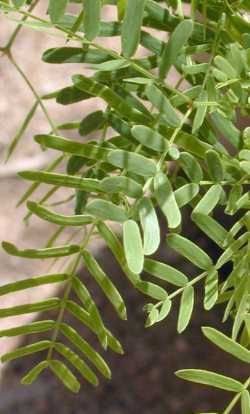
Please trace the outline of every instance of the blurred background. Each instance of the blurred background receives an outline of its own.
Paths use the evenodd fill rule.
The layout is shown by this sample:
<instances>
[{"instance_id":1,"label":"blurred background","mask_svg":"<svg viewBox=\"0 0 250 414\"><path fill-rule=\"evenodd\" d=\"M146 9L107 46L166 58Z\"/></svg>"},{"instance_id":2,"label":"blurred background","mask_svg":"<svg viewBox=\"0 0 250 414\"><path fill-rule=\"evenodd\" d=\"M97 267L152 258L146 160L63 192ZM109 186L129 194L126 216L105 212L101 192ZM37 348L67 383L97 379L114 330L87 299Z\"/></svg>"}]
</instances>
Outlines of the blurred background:
<instances>
[{"instance_id":1,"label":"blurred background","mask_svg":"<svg viewBox=\"0 0 250 414\"><path fill-rule=\"evenodd\" d=\"M222 311L219 307L212 313L205 313L202 309L202 291L196 291L197 302L191 324L187 332L180 336L176 332L176 321L178 304L166 321L150 329L144 329L145 316L142 310L144 299L130 287L109 253L99 241L95 241L92 247L107 272L115 282L128 303L128 323L120 322L114 315L108 304L87 273L82 269L82 275L94 295L107 323L124 345L125 356L106 353L113 373L112 382L102 380L98 389L93 389L85 382L78 396L71 395L48 371L41 375L36 383L29 387L20 385L19 380L39 359L39 355L15 361L6 367L1 367L0 400L0 414L51 414L57 411L61 414L135 414L140 410L144 414L183 414L214 411L214 409L223 409L231 395L180 381L175 378L174 371L186 367L211 369L220 367L225 374L243 378L246 374L244 365L225 355L207 342L200 334L200 325L217 325L221 318ZM40 133L48 133L50 129L42 111L38 109L15 153L10 159L8 163L4 164L7 146L15 135L23 120L34 103L34 97L18 72L4 55L0 59L0 198L0 239L11 241L21 247L39 247L44 246L55 230L54 226L32 217L28 225L23 222L26 211L25 205L16 209L16 203L29 185L16 175L17 171L29 168L38 169L47 165L54 158L51 152L42 153L38 145L33 142L33 135ZM18 35L12 50L14 57L40 96L70 84L70 78L73 73L82 71L81 65L49 65L41 61L41 55L46 49L65 44L63 39L25 28ZM0 269L1 284L47 272L47 264L40 261L33 262L11 257L0 249ZM102 104L96 98L66 107L58 105L52 100L44 103L55 123L67 122L84 118L94 107L100 108ZM55 294L50 287L22 292L15 296L1 298L1 307L9 307L14 304L33 302ZM219 254L213 245L207 244L190 224L187 213L186 230L191 238L213 255ZM4 45L15 28L15 23L0 15L0 46ZM159 254L159 258L177 266L190 276L194 270L166 251L164 244ZM0 329L32 320L30 315L22 319L9 318L0 321ZM1 355L18 345L15 339L0 339ZM98 348L90 333L78 325L79 331ZM66 190L55 195L55 201L67 196ZM44 187L35 194L36 200L44 194ZM37 9L37 13L44 13L44 1ZM107 17L111 18L112 9L106 9ZM115 38L111 47L120 47ZM28 343L29 339L23 338L23 344Z\"/></svg>"}]
</instances>

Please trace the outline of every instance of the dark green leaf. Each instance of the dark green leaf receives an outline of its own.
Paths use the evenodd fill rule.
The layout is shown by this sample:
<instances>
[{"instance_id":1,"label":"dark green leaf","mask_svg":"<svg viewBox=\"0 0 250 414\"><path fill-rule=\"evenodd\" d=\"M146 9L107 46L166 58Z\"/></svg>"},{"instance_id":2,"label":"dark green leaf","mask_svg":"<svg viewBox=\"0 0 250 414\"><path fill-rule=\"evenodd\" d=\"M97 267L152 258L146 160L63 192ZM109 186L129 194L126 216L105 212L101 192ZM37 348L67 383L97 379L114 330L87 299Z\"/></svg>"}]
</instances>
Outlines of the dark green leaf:
<instances>
[{"instance_id":1,"label":"dark green leaf","mask_svg":"<svg viewBox=\"0 0 250 414\"><path fill-rule=\"evenodd\" d=\"M93 112L83 119L80 124L79 131L79 132L81 136L85 136L99 129L104 125L105 121L104 115L103 111L98 110L98 111Z\"/></svg>"}]
</instances>

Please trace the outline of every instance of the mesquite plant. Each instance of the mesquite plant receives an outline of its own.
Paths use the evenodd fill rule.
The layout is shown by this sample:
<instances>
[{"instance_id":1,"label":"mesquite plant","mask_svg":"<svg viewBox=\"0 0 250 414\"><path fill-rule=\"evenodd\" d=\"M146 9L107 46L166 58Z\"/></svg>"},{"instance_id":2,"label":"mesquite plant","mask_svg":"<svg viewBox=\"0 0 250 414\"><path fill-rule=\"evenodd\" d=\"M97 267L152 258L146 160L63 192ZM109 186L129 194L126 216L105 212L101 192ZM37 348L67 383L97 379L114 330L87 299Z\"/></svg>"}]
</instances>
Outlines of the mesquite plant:
<instances>
[{"instance_id":1,"label":"mesquite plant","mask_svg":"<svg viewBox=\"0 0 250 414\"><path fill-rule=\"evenodd\" d=\"M97 283L119 317L126 320L126 305L115 285L96 260L89 248L89 242L98 234L110 249L128 280L131 289L138 289L145 297L146 328L165 321L176 298L180 298L177 332L181 333L188 327L195 304L196 286L201 285L204 291L204 308L210 312L218 304L224 307L223 321L230 320L232 329L228 336L212 327L202 327L204 336L219 348L246 363L250 363L250 282L249 278L250 240L249 189L250 179L250 128L240 128L239 119L250 115L250 45L249 0L165 0L49 0L46 16L35 15L35 7L39 0L0 0L0 9L5 16L16 20L17 26L7 45L1 47L1 52L7 56L33 91L35 102L9 147L7 157L12 155L36 110L40 105L48 120L51 131L34 137L42 149L54 149L57 158L43 171L20 171L21 178L33 182L18 204L26 202L29 212L58 226L55 235L46 248L21 250L9 242L3 242L3 248L11 255L33 259L68 258L63 273L44 275L26 279L0 287L0 296L37 286L56 283L62 286L63 295L40 302L0 309L0 318L40 311L53 311L54 320L43 320L1 331L0 337L41 333L41 341L17 349L2 356L3 363L37 352L41 352L41 362L24 376L22 384L30 384L45 370L50 370L73 392L79 391L80 383L70 366L94 386L99 383L94 367L106 378L111 378L110 369L101 355L74 329L63 320L68 312L95 334L104 350L110 348L115 352L123 354L122 344L105 325L101 313L83 280L77 274L83 264ZM78 71L64 88L40 97L14 58L10 48L22 26L58 34L65 38L65 46L46 50L41 59L49 64L79 63ZM237 380L218 373L204 370L186 369L175 372L179 378L229 391L229 400L223 414L229 414L238 403L243 414L250 414L249 378ZM46 109L46 99L55 99L60 106L88 100L98 96L105 104L105 110L96 110L79 122L55 125ZM193 241L189 240L182 231L183 208L188 205L189 219L220 249L219 259L215 261ZM194 278L167 264L153 259L161 241L198 269ZM59 214L54 207L48 207L49 199L61 186L71 189L71 197L67 201L68 215ZM73 228L78 241L74 244L58 245L58 238L67 225ZM231 217L233 224L228 230L214 215L218 208ZM39 202L31 201L33 194L41 183L49 184L49 189ZM102 11L108 5L116 10L116 21L102 20ZM115 37L116 50L105 47L100 38ZM69 129L79 132L79 140L66 138ZM160 232L158 214L160 210L165 217L164 229ZM224 278L223 266L231 263L229 275ZM59 164L66 165L65 174L56 172ZM92 68L92 76L84 76L84 68ZM174 70L177 78L176 85L169 79ZM70 3L74 3L75 14L69 14ZM96 139L84 139L95 130ZM77 299L71 299L71 292L75 293Z\"/></svg>"}]
</instances>

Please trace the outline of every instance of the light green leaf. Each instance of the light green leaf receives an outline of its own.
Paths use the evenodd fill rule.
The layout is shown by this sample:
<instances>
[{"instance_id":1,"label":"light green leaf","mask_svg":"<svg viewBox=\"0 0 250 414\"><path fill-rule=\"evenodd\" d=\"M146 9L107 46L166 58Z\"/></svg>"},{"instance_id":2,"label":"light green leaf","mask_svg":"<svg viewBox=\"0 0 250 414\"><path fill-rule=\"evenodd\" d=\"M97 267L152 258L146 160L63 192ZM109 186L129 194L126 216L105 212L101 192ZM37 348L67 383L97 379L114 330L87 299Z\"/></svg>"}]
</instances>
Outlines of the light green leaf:
<instances>
[{"instance_id":1,"label":"light green leaf","mask_svg":"<svg viewBox=\"0 0 250 414\"><path fill-rule=\"evenodd\" d=\"M122 51L123 55L127 58L133 56L136 51L140 41L140 34L143 17L146 0L137 0L136 2L133 0L127 0L126 5L125 15L122 27Z\"/></svg>"},{"instance_id":2,"label":"light green leaf","mask_svg":"<svg viewBox=\"0 0 250 414\"><path fill-rule=\"evenodd\" d=\"M218 298L218 281L219 283L218 277L218 273L215 269L211 269L213 270L209 271L207 276L205 280L205 290L204 303L204 307L206 310L210 310L215 304Z\"/></svg>"},{"instance_id":3,"label":"light green leaf","mask_svg":"<svg viewBox=\"0 0 250 414\"><path fill-rule=\"evenodd\" d=\"M224 171L222 161L221 163L221 158L216 151L212 150L208 150L206 154L206 160L208 168L208 172L212 180L219 183L224 180Z\"/></svg>"},{"instance_id":4,"label":"light green leaf","mask_svg":"<svg viewBox=\"0 0 250 414\"><path fill-rule=\"evenodd\" d=\"M196 103L198 106L193 122L192 131L193 134L197 132L199 130L203 123L204 122L208 107L208 106L205 102L207 102L208 101L208 97L206 92L202 92L197 101L196 102ZM202 104L203 102L205 103L203 104Z\"/></svg>"},{"instance_id":5,"label":"light green leaf","mask_svg":"<svg viewBox=\"0 0 250 414\"><path fill-rule=\"evenodd\" d=\"M135 109L128 103L123 99L112 89L105 85L101 83L97 82L90 78L82 75L74 75L72 78L74 85L76 88L88 93L93 96L100 97L121 116L134 122L139 123L146 124L150 121L149 117Z\"/></svg>"},{"instance_id":6,"label":"light green leaf","mask_svg":"<svg viewBox=\"0 0 250 414\"><path fill-rule=\"evenodd\" d=\"M82 352L89 360L91 362L95 365L98 370L102 373L104 377L110 379L111 377L111 372L108 366L99 353L96 352L93 347L86 342L73 328L68 325L64 323L60 325L60 330L65 337L74 344L76 348Z\"/></svg>"},{"instance_id":7,"label":"light green leaf","mask_svg":"<svg viewBox=\"0 0 250 414\"><path fill-rule=\"evenodd\" d=\"M42 183L52 184L54 185L72 188L78 188L82 190L92 192L90 191L96 192L100 192L99 182L98 180L89 178L84 178L72 176L64 174L60 174L40 171L25 171L18 174L25 179Z\"/></svg>"},{"instance_id":8,"label":"light green leaf","mask_svg":"<svg viewBox=\"0 0 250 414\"><path fill-rule=\"evenodd\" d=\"M235 340L237 339L239 333L243 323L244 322L244 318L248 308L248 291L246 290L244 291L237 308L236 314L234 318L233 326L232 331L232 339Z\"/></svg>"},{"instance_id":9,"label":"light green leaf","mask_svg":"<svg viewBox=\"0 0 250 414\"><path fill-rule=\"evenodd\" d=\"M102 4L101 0L83 0L84 10L84 19L83 21L85 34L87 39L91 41L92 40L99 34L100 27L101 9Z\"/></svg>"},{"instance_id":10,"label":"light green leaf","mask_svg":"<svg viewBox=\"0 0 250 414\"><path fill-rule=\"evenodd\" d=\"M69 348L62 344L63 343L56 342L54 346L56 351L63 356L67 360L75 367L77 371L79 371L84 378L93 385L97 386L99 383L98 379L94 373L82 359L74 352Z\"/></svg>"},{"instance_id":11,"label":"light green leaf","mask_svg":"<svg viewBox=\"0 0 250 414\"><path fill-rule=\"evenodd\" d=\"M107 177L103 179L100 183L100 187L101 191L112 194L113 193L123 193L133 198L140 198L142 195L142 186L132 179L124 176L113 176L111 177Z\"/></svg>"},{"instance_id":12,"label":"light green leaf","mask_svg":"<svg viewBox=\"0 0 250 414\"><path fill-rule=\"evenodd\" d=\"M185 257L192 263L198 267L202 269L206 270L210 269L213 265L212 261L208 255L200 248L191 241L177 234L169 234L167 237L167 242L170 247L176 251L181 255Z\"/></svg>"},{"instance_id":13,"label":"light green leaf","mask_svg":"<svg viewBox=\"0 0 250 414\"><path fill-rule=\"evenodd\" d=\"M218 347L224 351L232 355L242 361L248 363L250 363L250 351L227 336L215 329L210 327L204 327L203 326L202 331L206 338L207 338Z\"/></svg>"},{"instance_id":14,"label":"light green leaf","mask_svg":"<svg viewBox=\"0 0 250 414\"><path fill-rule=\"evenodd\" d=\"M175 198L174 192L173 192L170 181L166 175L160 172L155 176L154 181L154 195L162 211L166 217L168 222L168 226L173 229L178 227L181 222L181 214Z\"/></svg>"},{"instance_id":15,"label":"light green leaf","mask_svg":"<svg viewBox=\"0 0 250 414\"><path fill-rule=\"evenodd\" d=\"M207 150L211 149L210 145L198 139L198 138L191 134L187 133L183 131L180 131L177 136L175 140L175 143L180 147L196 156L200 158L204 158Z\"/></svg>"},{"instance_id":16,"label":"light green leaf","mask_svg":"<svg viewBox=\"0 0 250 414\"><path fill-rule=\"evenodd\" d=\"M68 280L69 276L66 274L49 274L51 275L46 275L33 278L24 279L19 281L0 286L0 296L6 295L7 294L12 293L26 289L48 284L59 283Z\"/></svg>"},{"instance_id":17,"label":"light green leaf","mask_svg":"<svg viewBox=\"0 0 250 414\"><path fill-rule=\"evenodd\" d=\"M0 318L10 317L13 316L27 314L32 313L49 311L55 309L57 309L60 305L60 299L56 298L52 298L45 301L38 302L33 304L28 304L16 306L9 308L1 308L0 311Z\"/></svg>"},{"instance_id":18,"label":"light green leaf","mask_svg":"<svg viewBox=\"0 0 250 414\"><path fill-rule=\"evenodd\" d=\"M148 317L146 321L145 326L147 328L152 326L158 321L159 313L158 309L154 307L153 307L149 313Z\"/></svg>"},{"instance_id":19,"label":"light green leaf","mask_svg":"<svg viewBox=\"0 0 250 414\"><path fill-rule=\"evenodd\" d=\"M45 148L50 148L58 150L64 152L76 155L80 157L91 159L98 161L102 160L105 161L108 154L109 154L109 150L99 146L88 143L82 143L74 141L60 137L52 135L36 135L34 140L41 145L47 147Z\"/></svg>"},{"instance_id":20,"label":"light green leaf","mask_svg":"<svg viewBox=\"0 0 250 414\"><path fill-rule=\"evenodd\" d=\"M29 324L11 328L2 330L0 330L0 337L12 337L22 335L23 335L46 332L54 328L55 324L55 322L51 320L44 320L46 321L33 322Z\"/></svg>"},{"instance_id":21,"label":"light green leaf","mask_svg":"<svg viewBox=\"0 0 250 414\"><path fill-rule=\"evenodd\" d=\"M124 19L125 13L126 8L127 0L117 0L118 16L118 20L121 21Z\"/></svg>"},{"instance_id":22,"label":"light green leaf","mask_svg":"<svg viewBox=\"0 0 250 414\"><path fill-rule=\"evenodd\" d=\"M4 354L6 355L1 356L1 362L3 363L11 361L15 359L33 354L33 353L40 352L49 348L51 343L48 339L43 341L37 342L33 344L18 348L11 352Z\"/></svg>"},{"instance_id":23,"label":"light green leaf","mask_svg":"<svg viewBox=\"0 0 250 414\"><path fill-rule=\"evenodd\" d=\"M54 23L58 23L58 22L63 16L66 10L68 0L49 0L49 3L48 12L52 22Z\"/></svg>"},{"instance_id":24,"label":"light green leaf","mask_svg":"<svg viewBox=\"0 0 250 414\"><path fill-rule=\"evenodd\" d=\"M233 241L233 239L223 226L216 221L216 220L209 216L204 214L198 213L193 213L192 215L192 219L199 228L212 240L219 246L223 248L231 242Z\"/></svg>"},{"instance_id":25,"label":"light green leaf","mask_svg":"<svg viewBox=\"0 0 250 414\"><path fill-rule=\"evenodd\" d=\"M194 289L192 285L185 287L182 294L181 299L179 314L178 319L178 323L177 327L178 333L182 333L186 328L188 325L190 321L193 310L194 304Z\"/></svg>"},{"instance_id":26,"label":"light green leaf","mask_svg":"<svg viewBox=\"0 0 250 414\"><path fill-rule=\"evenodd\" d=\"M250 411L250 395L248 390L244 390L241 395L241 414L248 414Z\"/></svg>"},{"instance_id":27,"label":"light green leaf","mask_svg":"<svg viewBox=\"0 0 250 414\"><path fill-rule=\"evenodd\" d=\"M185 173L192 183L199 183L203 178L203 173L199 163L198 162L195 158L195 157L190 154L186 152L182 152L179 159L179 162L181 166Z\"/></svg>"},{"instance_id":28,"label":"light green leaf","mask_svg":"<svg viewBox=\"0 0 250 414\"><path fill-rule=\"evenodd\" d=\"M145 281L141 281L136 284L136 288L141 292L146 295L154 299L159 300L163 300L167 299L168 295L166 291L161 287L150 282Z\"/></svg>"},{"instance_id":29,"label":"light green leaf","mask_svg":"<svg viewBox=\"0 0 250 414\"><path fill-rule=\"evenodd\" d=\"M122 320L127 318L126 312L126 308L123 300L120 294L113 283L108 277L91 254L91 253L86 250L85 249L82 253L85 265L90 273L94 278L106 296L113 306L117 313Z\"/></svg>"},{"instance_id":30,"label":"light green leaf","mask_svg":"<svg viewBox=\"0 0 250 414\"><path fill-rule=\"evenodd\" d=\"M90 224L92 223L94 219L92 216L88 215L77 215L67 216L56 213L34 202L29 202L28 201L27 206L31 212L46 221L60 225L67 226L81 226L85 225Z\"/></svg>"},{"instance_id":31,"label":"light green leaf","mask_svg":"<svg viewBox=\"0 0 250 414\"><path fill-rule=\"evenodd\" d=\"M148 198L144 197L141 201L139 205L139 211L140 221L143 232L143 249L145 255L150 255L156 252L160 244L160 229L156 212L153 205L152 201Z\"/></svg>"},{"instance_id":32,"label":"light green leaf","mask_svg":"<svg viewBox=\"0 0 250 414\"><path fill-rule=\"evenodd\" d=\"M126 275L129 279L131 283L132 283L134 287L140 279L139 275L136 274L130 271L127 265L127 264L124 252L123 247L116 235L112 230L111 228L107 226L104 222L98 222L97 225L98 230L101 236L105 241L110 250L111 250L117 261Z\"/></svg>"},{"instance_id":33,"label":"light green leaf","mask_svg":"<svg viewBox=\"0 0 250 414\"><path fill-rule=\"evenodd\" d=\"M168 298L164 300L161 307L159 311L158 319L157 322L160 322L166 318L171 310L172 305L172 301L167 297Z\"/></svg>"},{"instance_id":34,"label":"light green leaf","mask_svg":"<svg viewBox=\"0 0 250 414\"><path fill-rule=\"evenodd\" d=\"M131 131L136 140L146 147L154 150L158 152L164 152L168 150L169 148L169 144L166 138L164 138L161 134L154 130L146 126L142 125L137 125L133 127Z\"/></svg>"},{"instance_id":35,"label":"light green leaf","mask_svg":"<svg viewBox=\"0 0 250 414\"><path fill-rule=\"evenodd\" d=\"M248 240L248 233L243 233L239 238L231 243L219 258L216 264L216 269L220 269L223 265L229 261L232 257Z\"/></svg>"},{"instance_id":36,"label":"light green leaf","mask_svg":"<svg viewBox=\"0 0 250 414\"><path fill-rule=\"evenodd\" d=\"M215 111L211 114L211 118L216 128L223 136L226 139L236 148L239 149L241 144L241 134L240 132L230 120L230 119L225 118L219 111Z\"/></svg>"},{"instance_id":37,"label":"light green leaf","mask_svg":"<svg viewBox=\"0 0 250 414\"><path fill-rule=\"evenodd\" d=\"M19 8L26 4L26 1L28 0L12 0L12 2L16 8Z\"/></svg>"},{"instance_id":38,"label":"light green leaf","mask_svg":"<svg viewBox=\"0 0 250 414\"><path fill-rule=\"evenodd\" d=\"M229 59L226 59L222 56L218 55L214 58L214 62L218 69L225 73L227 77L228 78L230 79L237 78L237 73L228 60Z\"/></svg>"},{"instance_id":39,"label":"light green leaf","mask_svg":"<svg viewBox=\"0 0 250 414\"><path fill-rule=\"evenodd\" d=\"M113 221L122 222L127 221L128 217L127 213L120 207L112 203L112 202L100 199L95 199L88 203L85 209L87 213L91 214L96 217L103 220L109 220Z\"/></svg>"},{"instance_id":40,"label":"light green leaf","mask_svg":"<svg viewBox=\"0 0 250 414\"><path fill-rule=\"evenodd\" d=\"M5 251L9 254L14 256L27 258L34 259L43 259L48 258L63 257L68 256L74 254L78 252L80 248L76 245L66 245L59 247L55 247L40 249L36 249L18 250L18 248L14 245L10 243L6 242L2 242L2 246Z\"/></svg>"},{"instance_id":41,"label":"light green leaf","mask_svg":"<svg viewBox=\"0 0 250 414\"><path fill-rule=\"evenodd\" d=\"M165 47L161 58L159 70L160 78L164 79L168 73L172 65L174 65L183 47L187 42L192 34L193 30L193 24L192 20L184 20L179 23L172 33L168 42Z\"/></svg>"},{"instance_id":42,"label":"light green leaf","mask_svg":"<svg viewBox=\"0 0 250 414\"><path fill-rule=\"evenodd\" d=\"M81 281L78 277L74 277L73 280L72 287L75 293L82 303L84 307L89 313L96 328L97 332L101 332L102 334L105 330L105 327L101 316L97 306L96 305L90 293L86 287Z\"/></svg>"},{"instance_id":43,"label":"light green leaf","mask_svg":"<svg viewBox=\"0 0 250 414\"><path fill-rule=\"evenodd\" d=\"M136 174L147 177L154 176L156 172L156 168L155 164L152 160L145 157L141 155L135 153L122 150L115 150L110 152L106 160L111 164L121 169L125 169Z\"/></svg>"},{"instance_id":44,"label":"light green leaf","mask_svg":"<svg viewBox=\"0 0 250 414\"><path fill-rule=\"evenodd\" d=\"M108 60L105 62L97 64L91 65L91 68L98 71L112 71L127 67L131 64L130 63L128 60L121 58L122 59L118 59Z\"/></svg>"},{"instance_id":45,"label":"light green leaf","mask_svg":"<svg viewBox=\"0 0 250 414\"><path fill-rule=\"evenodd\" d=\"M108 329L104 327L104 331L100 331L96 326L91 315L87 312L80 306L74 302L70 300L69 299L66 303L66 307L69 312L77 319L80 321L89 328L92 332L96 334L102 345L103 343L103 336L104 334L107 338L107 345L115 352L119 354L123 354L124 352L121 344L120 343Z\"/></svg>"},{"instance_id":46,"label":"light green leaf","mask_svg":"<svg viewBox=\"0 0 250 414\"><path fill-rule=\"evenodd\" d=\"M21 379L21 383L27 385L29 385L33 383L38 377L42 371L48 367L48 362L46 361L42 361L33 368Z\"/></svg>"},{"instance_id":47,"label":"light green leaf","mask_svg":"<svg viewBox=\"0 0 250 414\"><path fill-rule=\"evenodd\" d=\"M200 213L205 215L209 215L220 201L221 195L223 190L220 184L216 184L212 186L209 189L198 203L193 211L193 214Z\"/></svg>"},{"instance_id":48,"label":"light green leaf","mask_svg":"<svg viewBox=\"0 0 250 414\"><path fill-rule=\"evenodd\" d=\"M123 238L124 250L127 263L128 267L134 273L139 274L143 271L144 255L142 241L139 227L136 222L132 220L127 220L123 225Z\"/></svg>"},{"instance_id":49,"label":"light green leaf","mask_svg":"<svg viewBox=\"0 0 250 414\"><path fill-rule=\"evenodd\" d=\"M62 382L69 390L75 393L78 393L80 389L80 384L76 378L68 368L67 368L65 364L58 360L52 360L50 361L49 362L49 366L54 373Z\"/></svg>"},{"instance_id":50,"label":"light green leaf","mask_svg":"<svg viewBox=\"0 0 250 414\"><path fill-rule=\"evenodd\" d=\"M190 184L185 184L185 185L179 188L174 192L175 198L179 208L180 208L186 205L194 199L199 192L199 188L198 184L188 183Z\"/></svg>"},{"instance_id":51,"label":"light green leaf","mask_svg":"<svg viewBox=\"0 0 250 414\"><path fill-rule=\"evenodd\" d=\"M221 389L234 392L241 392L243 389L243 384L236 380L232 378L228 377L209 371L203 370L187 369L185 370L181 370L176 372L177 377L186 380L197 383L202 384Z\"/></svg>"},{"instance_id":52,"label":"light green leaf","mask_svg":"<svg viewBox=\"0 0 250 414\"><path fill-rule=\"evenodd\" d=\"M179 117L176 112L176 111L170 102L167 98L161 91L159 88L152 84L149 84L146 88L145 92L146 92L147 97L150 101L158 110L160 114L166 121L171 127L175 128L180 126L181 122Z\"/></svg>"},{"instance_id":53,"label":"light green leaf","mask_svg":"<svg viewBox=\"0 0 250 414\"><path fill-rule=\"evenodd\" d=\"M158 261L150 259L145 259L144 266L144 271L148 272L149 274L153 275L158 278L168 282L176 286L180 286L181 287L188 283L188 279L187 278L183 273L172 267L164 263L162 263Z\"/></svg>"}]
</instances>

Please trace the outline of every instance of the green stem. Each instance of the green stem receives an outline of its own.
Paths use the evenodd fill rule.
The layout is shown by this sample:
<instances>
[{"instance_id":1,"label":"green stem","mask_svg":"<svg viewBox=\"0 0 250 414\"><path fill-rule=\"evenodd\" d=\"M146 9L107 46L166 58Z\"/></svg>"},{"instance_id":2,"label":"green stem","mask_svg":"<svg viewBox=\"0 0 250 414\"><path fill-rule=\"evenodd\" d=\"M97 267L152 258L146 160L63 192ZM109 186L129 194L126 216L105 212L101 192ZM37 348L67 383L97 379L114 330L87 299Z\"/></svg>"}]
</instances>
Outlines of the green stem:
<instances>
[{"instance_id":1,"label":"green stem","mask_svg":"<svg viewBox=\"0 0 250 414\"><path fill-rule=\"evenodd\" d=\"M58 133L57 129L52 120L47 110L40 97L36 91L32 84L22 69L16 61L12 55L10 51L9 50L6 54L13 65L21 76L37 100L53 132L53 133L57 135Z\"/></svg>"},{"instance_id":2,"label":"green stem","mask_svg":"<svg viewBox=\"0 0 250 414\"><path fill-rule=\"evenodd\" d=\"M168 296L170 300L174 299L174 298L183 293L183 292L187 287L195 285L197 283L203 279L207 276L207 272L203 272L197 276L193 279L187 283L182 287L178 289L174 292ZM156 308L160 307L164 301L161 301L156 304Z\"/></svg>"},{"instance_id":3,"label":"green stem","mask_svg":"<svg viewBox=\"0 0 250 414\"><path fill-rule=\"evenodd\" d=\"M239 400L241 396L241 392L240 392L236 394L232 400L228 405L225 410L224 410L222 414L230 414L232 410ZM250 383L250 377L249 377L244 384L244 389L247 389L249 387Z\"/></svg>"},{"instance_id":4,"label":"green stem","mask_svg":"<svg viewBox=\"0 0 250 414\"><path fill-rule=\"evenodd\" d=\"M17 26L11 35L6 45L2 48L4 52L5 51L9 51L11 48L16 39L16 38L23 26L22 23L27 20L28 16L24 15L22 19L20 24L17 25ZM31 12L32 12L34 8L35 8L39 1L40 0L35 0L33 4L29 7L28 11Z\"/></svg>"}]
</instances>

